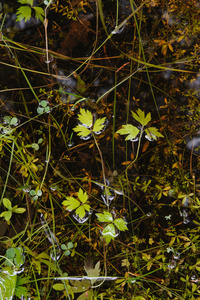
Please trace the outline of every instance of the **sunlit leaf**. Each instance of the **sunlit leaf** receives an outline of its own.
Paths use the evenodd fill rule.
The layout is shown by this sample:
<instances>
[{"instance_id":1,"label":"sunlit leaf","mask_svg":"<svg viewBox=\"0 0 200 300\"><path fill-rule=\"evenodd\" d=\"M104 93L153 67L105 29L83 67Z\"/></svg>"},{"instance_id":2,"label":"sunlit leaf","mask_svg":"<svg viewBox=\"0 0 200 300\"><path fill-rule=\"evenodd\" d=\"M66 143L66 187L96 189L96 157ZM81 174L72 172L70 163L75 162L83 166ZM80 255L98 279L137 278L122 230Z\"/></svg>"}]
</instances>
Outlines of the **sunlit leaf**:
<instances>
[{"instance_id":1,"label":"sunlit leaf","mask_svg":"<svg viewBox=\"0 0 200 300\"><path fill-rule=\"evenodd\" d=\"M105 124L106 117L102 118L98 118L95 122L93 128L93 132L97 134L100 133L101 133L101 132L105 125L104 122Z\"/></svg>"},{"instance_id":2,"label":"sunlit leaf","mask_svg":"<svg viewBox=\"0 0 200 300\"><path fill-rule=\"evenodd\" d=\"M85 270L87 274L88 277L99 277L100 275L100 270L101 272L100 266L100 262L101 261L97 262L94 268L89 266L86 263L85 266ZM97 278L93 279L90 279L91 283L94 284L96 282Z\"/></svg>"},{"instance_id":3,"label":"sunlit leaf","mask_svg":"<svg viewBox=\"0 0 200 300\"><path fill-rule=\"evenodd\" d=\"M115 226L112 224L110 224L106 226L103 231L102 234L106 241L106 243L108 243L116 237L116 233Z\"/></svg>"},{"instance_id":4,"label":"sunlit leaf","mask_svg":"<svg viewBox=\"0 0 200 300\"><path fill-rule=\"evenodd\" d=\"M75 213L76 211L76 214L81 218L79 219L83 219L85 216L86 212L84 206L80 206L76 209Z\"/></svg>"},{"instance_id":5,"label":"sunlit leaf","mask_svg":"<svg viewBox=\"0 0 200 300\"><path fill-rule=\"evenodd\" d=\"M146 126L149 122L151 119L151 113L149 113L145 116L144 110L143 112L141 109L138 109L135 114L132 110L132 115L135 120L139 122L142 126Z\"/></svg>"},{"instance_id":6,"label":"sunlit leaf","mask_svg":"<svg viewBox=\"0 0 200 300\"><path fill-rule=\"evenodd\" d=\"M44 19L44 12L43 8L39 7L34 7L35 13L35 18L40 20L42 23Z\"/></svg>"},{"instance_id":7,"label":"sunlit leaf","mask_svg":"<svg viewBox=\"0 0 200 300\"><path fill-rule=\"evenodd\" d=\"M80 112L78 116L79 121L87 127L90 128L92 126L93 122L93 118L92 113L88 110L82 109L81 107Z\"/></svg>"},{"instance_id":8,"label":"sunlit leaf","mask_svg":"<svg viewBox=\"0 0 200 300\"><path fill-rule=\"evenodd\" d=\"M72 285L72 291L75 293L80 293L86 291L84 290L88 290L91 284L89 280L85 280L79 281L75 280L71 280L70 282ZM83 298L86 299L88 298Z\"/></svg>"},{"instance_id":9,"label":"sunlit leaf","mask_svg":"<svg viewBox=\"0 0 200 300\"><path fill-rule=\"evenodd\" d=\"M114 222L115 226L121 231L123 231L128 230L127 226L126 223L127 225L126 221L121 218L117 218L119 219L115 219Z\"/></svg>"},{"instance_id":10,"label":"sunlit leaf","mask_svg":"<svg viewBox=\"0 0 200 300\"><path fill-rule=\"evenodd\" d=\"M12 208L12 205L10 200L7 198L3 198L3 203L5 207L9 210L13 209Z\"/></svg>"},{"instance_id":11,"label":"sunlit leaf","mask_svg":"<svg viewBox=\"0 0 200 300\"><path fill-rule=\"evenodd\" d=\"M28 6L27 6L23 5L25 6L20 6L17 10L17 17L16 22L21 21L24 19L25 19L25 22L29 20L31 17L31 8Z\"/></svg>"},{"instance_id":12,"label":"sunlit leaf","mask_svg":"<svg viewBox=\"0 0 200 300\"><path fill-rule=\"evenodd\" d=\"M78 125L72 129L76 132L77 132L77 135L83 137L84 137L88 136L91 132L88 128L83 125Z\"/></svg>"},{"instance_id":13,"label":"sunlit leaf","mask_svg":"<svg viewBox=\"0 0 200 300\"><path fill-rule=\"evenodd\" d=\"M145 132L147 136L150 140L154 139L155 140L159 137L164 137L158 130L157 128L153 127L148 127L150 128L146 128L145 131Z\"/></svg>"},{"instance_id":14,"label":"sunlit leaf","mask_svg":"<svg viewBox=\"0 0 200 300\"><path fill-rule=\"evenodd\" d=\"M7 222L8 221L11 219L12 215L12 211L9 210L9 211L4 212L4 218Z\"/></svg>"},{"instance_id":15,"label":"sunlit leaf","mask_svg":"<svg viewBox=\"0 0 200 300\"><path fill-rule=\"evenodd\" d=\"M88 200L88 196L86 192L83 192L83 191L80 187L79 190L77 194L79 199L82 203L84 203Z\"/></svg>"},{"instance_id":16,"label":"sunlit leaf","mask_svg":"<svg viewBox=\"0 0 200 300\"><path fill-rule=\"evenodd\" d=\"M62 203L65 207L66 205L66 209L70 211L74 210L75 209L79 206L80 206L80 202L76 199L73 197L67 197L66 199L68 200L64 200Z\"/></svg>"},{"instance_id":17,"label":"sunlit leaf","mask_svg":"<svg viewBox=\"0 0 200 300\"><path fill-rule=\"evenodd\" d=\"M85 92L86 88L85 82L83 81L79 75L76 75L77 81L77 91L81 94L83 94Z\"/></svg>"},{"instance_id":18,"label":"sunlit leaf","mask_svg":"<svg viewBox=\"0 0 200 300\"><path fill-rule=\"evenodd\" d=\"M10 267L3 269L0 274L0 299L13 299L14 294L16 285L17 275L15 271Z\"/></svg>"},{"instance_id":19,"label":"sunlit leaf","mask_svg":"<svg viewBox=\"0 0 200 300\"><path fill-rule=\"evenodd\" d=\"M76 299L78 300L92 300L93 298L93 289L90 289L88 290L82 294Z\"/></svg>"},{"instance_id":20,"label":"sunlit leaf","mask_svg":"<svg viewBox=\"0 0 200 300\"><path fill-rule=\"evenodd\" d=\"M20 208L22 207L14 209L13 208L13 212L21 214L25 212L27 210L24 208Z\"/></svg>"},{"instance_id":21,"label":"sunlit leaf","mask_svg":"<svg viewBox=\"0 0 200 300\"><path fill-rule=\"evenodd\" d=\"M53 289L57 291L61 291L65 290L65 288L64 284L60 283L55 284L53 285Z\"/></svg>"},{"instance_id":22,"label":"sunlit leaf","mask_svg":"<svg viewBox=\"0 0 200 300\"><path fill-rule=\"evenodd\" d=\"M123 135L127 134L128 135L125 140L134 140L138 134L139 133L139 129L136 127L130 124L125 124L127 125L123 125L122 128L123 129L118 130L116 133Z\"/></svg>"},{"instance_id":23,"label":"sunlit leaf","mask_svg":"<svg viewBox=\"0 0 200 300\"><path fill-rule=\"evenodd\" d=\"M100 222L112 222L113 220L112 214L111 213L107 211L103 211L103 213L97 213L96 215L98 218Z\"/></svg>"},{"instance_id":24,"label":"sunlit leaf","mask_svg":"<svg viewBox=\"0 0 200 300\"><path fill-rule=\"evenodd\" d=\"M28 4L32 6L33 6L33 1L35 0L18 0L19 3L24 4Z\"/></svg>"}]
</instances>

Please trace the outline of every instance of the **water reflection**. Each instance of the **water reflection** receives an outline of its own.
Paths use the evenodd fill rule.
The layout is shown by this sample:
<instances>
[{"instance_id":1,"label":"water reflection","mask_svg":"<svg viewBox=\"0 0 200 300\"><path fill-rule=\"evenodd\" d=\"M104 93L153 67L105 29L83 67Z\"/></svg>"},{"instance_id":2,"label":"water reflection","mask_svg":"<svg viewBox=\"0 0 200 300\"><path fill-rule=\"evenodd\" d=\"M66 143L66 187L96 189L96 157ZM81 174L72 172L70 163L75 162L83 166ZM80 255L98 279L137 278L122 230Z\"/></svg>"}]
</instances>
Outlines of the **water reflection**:
<instances>
[{"instance_id":1,"label":"water reflection","mask_svg":"<svg viewBox=\"0 0 200 300\"><path fill-rule=\"evenodd\" d=\"M79 223L82 224L86 222L89 218L93 211L91 208L90 211L85 211L85 216L82 218L78 217L80 216L75 213L72 215L75 220Z\"/></svg>"}]
</instances>

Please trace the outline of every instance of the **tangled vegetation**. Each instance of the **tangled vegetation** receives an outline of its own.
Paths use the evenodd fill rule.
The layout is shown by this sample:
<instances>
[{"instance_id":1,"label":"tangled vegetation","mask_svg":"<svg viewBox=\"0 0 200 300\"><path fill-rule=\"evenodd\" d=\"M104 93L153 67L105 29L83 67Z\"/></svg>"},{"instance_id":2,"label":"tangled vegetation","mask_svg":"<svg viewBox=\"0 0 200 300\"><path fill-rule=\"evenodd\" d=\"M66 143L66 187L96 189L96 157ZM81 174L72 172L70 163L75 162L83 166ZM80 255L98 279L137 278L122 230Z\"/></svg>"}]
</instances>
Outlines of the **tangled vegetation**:
<instances>
[{"instance_id":1,"label":"tangled vegetation","mask_svg":"<svg viewBox=\"0 0 200 300\"><path fill-rule=\"evenodd\" d=\"M200 299L199 257L200 195L199 169L200 165L199 106L200 5L198 1L132 0L76 0L37 1L29 0L17 0L0 4L1 16L1 36L0 51L1 55L0 134L0 188L1 192L0 231L1 264L0 283L0 299L46 299L108 300Z\"/></svg>"}]
</instances>

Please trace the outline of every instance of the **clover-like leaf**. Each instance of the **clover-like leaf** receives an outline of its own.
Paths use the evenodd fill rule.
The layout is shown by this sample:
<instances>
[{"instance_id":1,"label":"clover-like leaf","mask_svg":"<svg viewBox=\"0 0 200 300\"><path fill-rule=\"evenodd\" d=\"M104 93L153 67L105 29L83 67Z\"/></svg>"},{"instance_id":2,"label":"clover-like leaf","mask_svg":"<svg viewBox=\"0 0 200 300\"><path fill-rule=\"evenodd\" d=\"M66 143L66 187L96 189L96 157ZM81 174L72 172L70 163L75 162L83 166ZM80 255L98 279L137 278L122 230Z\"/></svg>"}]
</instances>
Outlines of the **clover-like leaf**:
<instances>
[{"instance_id":1,"label":"clover-like leaf","mask_svg":"<svg viewBox=\"0 0 200 300\"><path fill-rule=\"evenodd\" d=\"M139 134L140 130L136 127L130 124L125 124L127 125L123 125L121 129L116 132L117 133L121 134L122 135L128 134L126 135L128 135L125 140L131 140L135 139L138 134Z\"/></svg>"},{"instance_id":2,"label":"clover-like leaf","mask_svg":"<svg viewBox=\"0 0 200 300\"><path fill-rule=\"evenodd\" d=\"M83 137L84 137L88 136L91 132L88 128L83 125L78 125L72 129L76 132L77 132L77 135Z\"/></svg>"},{"instance_id":3,"label":"clover-like leaf","mask_svg":"<svg viewBox=\"0 0 200 300\"><path fill-rule=\"evenodd\" d=\"M75 209L80 206L80 202L76 199L73 197L67 197L66 199L68 200L64 200L62 203L65 207L66 205L66 209L69 211L71 211Z\"/></svg>"},{"instance_id":4,"label":"clover-like leaf","mask_svg":"<svg viewBox=\"0 0 200 300\"><path fill-rule=\"evenodd\" d=\"M118 218L114 220L114 223L117 228L121 231L129 230L128 229L126 223L127 225L126 221L121 218Z\"/></svg>"},{"instance_id":5,"label":"clover-like leaf","mask_svg":"<svg viewBox=\"0 0 200 300\"><path fill-rule=\"evenodd\" d=\"M106 117L102 118L98 118L95 122L93 128L93 132L97 134L101 133L101 132L105 125L104 122L105 124Z\"/></svg>"},{"instance_id":6,"label":"clover-like leaf","mask_svg":"<svg viewBox=\"0 0 200 300\"><path fill-rule=\"evenodd\" d=\"M158 137L164 137L158 130L157 128L153 127L149 127L145 129L146 136L144 137L150 140L157 140Z\"/></svg>"},{"instance_id":7,"label":"clover-like leaf","mask_svg":"<svg viewBox=\"0 0 200 300\"><path fill-rule=\"evenodd\" d=\"M83 191L80 187L79 190L77 194L79 199L82 203L84 203L88 200L88 196L86 192L83 192Z\"/></svg>"},{"instance_id":8,"label":"clover-like leaf","mask_svg":"<svg viewBox=\"0 0 200 300\"><path fill-rule=\"evenodd\" d=\"M83 124L86 126L84 127L90 128L92 126L93 122L93 118L92 113L88 110L82 109L81 107L80 112L80 114L78 116L79 121Z\"/></svg>"},{"instance_id":9,"label":"clover-like leaf","mask_svg":"<svg viewBox=\"0 0 200 300\"><path fill-rule=\"evenodd\" d=\"M146 126L149 122L151 119L151 113L149 113L145 116L144 110L143 112L141 109L138 109L136 113L135 114L132 110L132 115L135 120L139 122L142 126Z\"/></svg>"},{"instance_id":10,"label":"clover-like leaf","mask_svg":"<svg viewBox=\"0 0 200 300\"><path fill-rule=\"evenodd\" d=\"M103 213L97 213L96 215L98 218L100 222L111 222L113 221L113 217L111 213L107 211L103 211Z\"/></svg>"}]
</instances>

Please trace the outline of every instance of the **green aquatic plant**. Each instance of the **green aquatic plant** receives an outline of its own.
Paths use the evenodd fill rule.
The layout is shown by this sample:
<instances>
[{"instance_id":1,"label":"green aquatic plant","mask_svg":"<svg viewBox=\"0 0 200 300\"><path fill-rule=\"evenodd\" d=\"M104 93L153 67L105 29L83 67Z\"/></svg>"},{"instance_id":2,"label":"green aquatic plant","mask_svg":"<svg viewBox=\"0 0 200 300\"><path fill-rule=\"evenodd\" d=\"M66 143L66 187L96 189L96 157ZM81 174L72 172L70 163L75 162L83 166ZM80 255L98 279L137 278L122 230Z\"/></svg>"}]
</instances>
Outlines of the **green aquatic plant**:
<instances>
[{"instance_id":1,"label":"green aquatic plant","mask_svg":"<svg viewBox=\"0 0 200 300\"><path fill-rule=\"evenodd\" d=\"M89 204L87 204L88 198L88 196L86 192L82 192L84 191L80 188L77 194L78 198L77 200L76 198L69 196L71 197L66 197L67 200L65 200L61 203L65 206L66 206L66 210L70 211L75 210L76 215L78 215L80 219L83 219L85 216L87 211L89 212L91 208Z\"/></svg>"},{"instance_id":2,"label":"green aquatic plant","mask_svg":"<svg viewBox=\"0 0 200 300\"><path fill-rule=\"evenodd\" d=\"M25 22L29 20L31 20L30 19L32 15L32 10L33 10L35 14L35 18L40 20L42 23L44 19L44 9L40 7L36 6L33 6L33 4L34 0L18 0L18 2L22 4L17 10L17 17L16 21L23 21L21 20L25 19Z\"/></svg>"},{"instance_id":3,"label":"green aquatic plant","mask_svg":"<svg viewBox=\"0 0 200 300\"><path fill-rule=\"evenodd\" d=\"M103 129L105 126L106 117L102 118L99 118L95 120L92 114L89 110L86 110L81 108L78 117L80 124L73 128L74 131L78 133L76 134L82 138L85 138L89 137L91 133L96 134L100 134Z\"/></svg>"},{"instance_id":4,"label":"green aquatic plant","mask_svg":"<svg viewBox=\"0 0 200 300\"><path fill-rule=\"evenodd\" d=\"M16 205L12 207L12 205L11 201L7 198L3 198L3 203L5 207L6 209L7 207L7 210L1 213L0 216L1 217L3 217L8 224L10 224L10 220L12 216L13 213L16 213L21 214L25 212L26 210L25 208L19 207L17 206L19 205Z\"/></svg>"},{"instance_id":5,"label":"green aquatic plant","mask_svg":"<svg viewBox=\"0 0 200 300\"><path fill-rule=\"evenodd\" d=\"M103 211L103 213L97 213L96 216L97 216L99 221L105 223L107 223L106 227L103 229L102 234L107 244L117 236L118 236L118 234L116 230L116 227L119 231L123 231L128 230L126 221L122 218L118 218L114 219L112 214L111 213L107 211Z\"/></svg>"},{"instance_id":6,"label":"green aquatic plant","mask_svg":"<svg viewBox=\"0 0 200 300\"><path fill-rule=\"evenodd\" d=\"M124 139L127 141L128 140L135 140L139 135L140 132L140 138L142 135L144 131L146 133L145 138L149 140L157 140L158 137L163 137L163 136L158 130L156 127L149 127L145 128L151 120L151 113L148 113L145 117L145 112L140 109L138 109L135 114L132 110L131 112L133 117L136 121L140 123L141 127L137 128L139 127L134 126L131 124L122 125L122 129L119 129L116 133L120 134L121 135L126 135L128 136Z\"/></svg>"}]
</instances>

